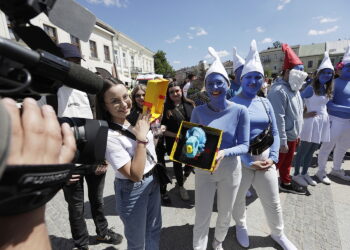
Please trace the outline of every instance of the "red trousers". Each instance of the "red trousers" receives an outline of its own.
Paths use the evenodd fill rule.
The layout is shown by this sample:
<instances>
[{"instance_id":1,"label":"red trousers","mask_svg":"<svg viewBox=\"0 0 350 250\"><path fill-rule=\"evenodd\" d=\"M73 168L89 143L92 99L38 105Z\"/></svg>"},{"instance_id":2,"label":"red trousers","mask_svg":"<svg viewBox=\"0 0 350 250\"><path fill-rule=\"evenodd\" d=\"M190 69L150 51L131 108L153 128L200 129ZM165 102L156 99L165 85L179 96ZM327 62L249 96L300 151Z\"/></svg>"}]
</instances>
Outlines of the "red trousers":
<instances>
[{"instance_id":1,"label":"red trousers","mask_svg":"<svg viewBox=\"0 0 350 250\"><path fill-rule=\"evenodd\" d=\"M287 144L289 149L288 153L279 153L279 160L277 164L277 167L279 171L280 178L282 183L289 183L291 182L291 178L290 173L292 166L292 162L296 148L297 144L297 140L293 141L288 141Z\"/></svg>"}]
</instances>

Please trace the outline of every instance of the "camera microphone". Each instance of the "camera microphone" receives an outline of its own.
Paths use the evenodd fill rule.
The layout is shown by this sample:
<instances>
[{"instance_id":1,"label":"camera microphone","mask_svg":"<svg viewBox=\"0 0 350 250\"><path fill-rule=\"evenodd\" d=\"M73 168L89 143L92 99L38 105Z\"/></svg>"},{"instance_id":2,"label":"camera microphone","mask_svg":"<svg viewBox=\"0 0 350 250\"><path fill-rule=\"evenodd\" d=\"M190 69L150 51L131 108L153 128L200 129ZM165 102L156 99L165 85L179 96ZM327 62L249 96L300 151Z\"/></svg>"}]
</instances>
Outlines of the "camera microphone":
<instances>
[{"instance_id":1,"label":"camera microphone","mask_svg":"<svg viewBox=\"0 0 350 250\"><path fill-rule=\"evenodd\" d=\"M87 69L84 68L79 65L66 60L43 50L34 51L23 47L8 40L0 37L0 55L23 64L32 74L54 81L61 81L64 85L92 94L96 94L103 88L103 79ZM39 88L35 91L42 92Z\"/></svg>"}]
</instances>

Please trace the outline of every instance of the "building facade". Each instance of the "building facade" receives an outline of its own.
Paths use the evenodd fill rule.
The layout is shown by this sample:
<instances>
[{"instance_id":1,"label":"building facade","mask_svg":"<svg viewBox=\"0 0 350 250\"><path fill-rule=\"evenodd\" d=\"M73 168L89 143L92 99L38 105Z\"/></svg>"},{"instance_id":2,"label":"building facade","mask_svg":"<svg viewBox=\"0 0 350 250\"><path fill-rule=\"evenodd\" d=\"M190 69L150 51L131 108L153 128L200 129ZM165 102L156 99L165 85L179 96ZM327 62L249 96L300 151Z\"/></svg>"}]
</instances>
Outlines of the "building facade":
<instances>
[{"instance_id":1,"label":"building facade","mask_svg":"<svg viewBox=\"0 0 350 250\"><path fill-rule=\"evenodd\" d=\"M135 80L138 73L154 73L154 52L146 48L122 33L116 30L101 20L97 19L96 23L89 39L87 42L82 41L52 23L45 14L42 13L31 20L31 23L43 29L51 38L56 43L72 43L78 46L83 56L82 66L94 72L99 71L108 71L108 73L114 75L129 86L135 84ZM3 12L0 12L0 36L7 38L25 45L22 41L17 41L11 29L11 26Z\"/></svg>"},{"instance_id":2,"label":"building facade","mask_svg":"<svg viewBox=\"0 0 350 250\"><path fill-rule=\"evenodd\" d=\"M334 66L341 61L344 54L349 44L350 44L350 40L340 40L334 41L312 44L306 45L296 45L291 47L294 51L299 57L303 63L306 72L311 73L315 72L322 61L326 50L329 51L330 58ZM282 70L283 63L284 59L284 54L280 48L269 48L260 52L260 57L264 68L265 74L270 75L275 75L279 74Z\"/></svg>"}]
</instances>

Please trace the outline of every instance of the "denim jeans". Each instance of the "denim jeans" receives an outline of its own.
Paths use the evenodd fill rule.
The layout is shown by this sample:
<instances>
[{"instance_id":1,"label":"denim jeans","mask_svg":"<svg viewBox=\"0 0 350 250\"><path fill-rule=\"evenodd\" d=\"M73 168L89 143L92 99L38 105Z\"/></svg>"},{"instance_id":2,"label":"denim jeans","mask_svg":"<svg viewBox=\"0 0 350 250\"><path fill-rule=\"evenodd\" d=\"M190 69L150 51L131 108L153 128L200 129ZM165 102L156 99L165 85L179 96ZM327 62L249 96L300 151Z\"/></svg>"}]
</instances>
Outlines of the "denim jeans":
<instances>
[{"instance_id":1,"label":"denim jeans","mask_svg":"<svg viewBox=\"0 0 350 250\"><path fill-rule=\"evenodd\" d=\"M300 167L303 167L301 175L302 174L303 175L307 174L308 170L312 163L312 160L314 152L318 149L319 145L320 144L310 142L302 141L301 142L298 148L297 147L297 152L295 156L294 157L293 163L294 167L294 176L295 176L299 175L300 171Z\"/></svg>"},{"instance_id":2,"label":"denim jeans","mask_svg":"<svg viewBox=\"0 0 350 250\"><path fill-rule=\"evenodd\" d=\"M64 186L63 190L65 198L68 204L69 218L72 235L74 242L74 246L81 246L88 245L89 241L89 235L87 229L86 223L84 217L84 177L82 177L78 182L73 184ZM96 175L93 173L84 176L88 187L88 194L91 207L91 212L96 228L96 233L103 236L107 233L108 223L104 215L103 202L103 192L105 180L105 174L100 175Z\"/></svg>"},{"instance_id":3,"label":"denim jeans","mask_svg":"<svg viewBox=\"0 0 350 250\"><path fill-rule=\"evenodd\" d=\"M124 234L127 240L127 250L158 250L159 248L160 233L162 221L161 220L161 208L159 187L159 183L151 175L138 182L134 182L128 179L120 179L116 178L114 184L115 184L116 206L120 217L124 225Z\"/></svg>"}]
</instances>

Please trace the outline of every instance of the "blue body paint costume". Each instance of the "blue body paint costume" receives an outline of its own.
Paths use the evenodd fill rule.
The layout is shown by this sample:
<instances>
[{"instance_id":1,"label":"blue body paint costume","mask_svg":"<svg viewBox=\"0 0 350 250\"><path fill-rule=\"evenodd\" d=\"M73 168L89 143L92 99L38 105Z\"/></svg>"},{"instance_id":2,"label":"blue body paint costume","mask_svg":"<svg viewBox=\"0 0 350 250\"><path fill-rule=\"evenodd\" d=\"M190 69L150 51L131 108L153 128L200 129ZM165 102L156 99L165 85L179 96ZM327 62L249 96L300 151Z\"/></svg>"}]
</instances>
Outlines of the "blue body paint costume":
<instances>
[{"instance_id":1,"label":"blue body paint costume","mask_svg":"<svg viewBox=\"0 0 350 250\"><path fill-rule=\"evenodd\" d=\"M230 102L227 108L221 112L217 112L213 111L206 105L202 105L197 107L193 110L191 118L191 122L198 123L207 126L223 130L223 134L222 141L220 148L225 150L225 157L230 156L234 156L241 155L248 152L249 144L249 120L248 113L247 109L243 106L235 104Z\"/></svg>"},{"instance_id":2,"label":"blue body paint costume","mask_svg":"<svg viewBox=\"0 0 350 250\"><path fill-rule=\"evenodd\" d=\"M264 101L270 116L272 124L272 133L274 137L274 142L270 148L269 158L276 163L278 162L278 159L280 143L277 125L273 109L269 101L265 98L260 98L256 97L252 99L248 99L240 96L236 96L230 100L232 100L235 103L243 105L248 108L248 111L250 119L250 141L253 139L269 126L269 118L261 101ZM246 166L250 166L254 160L251 155L248 153L241 156L242 161Z\"/></svg>"}]
</instances>

